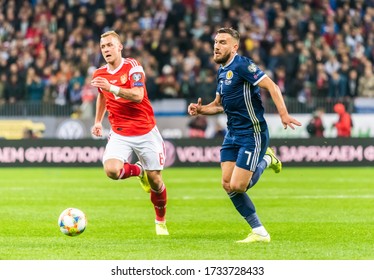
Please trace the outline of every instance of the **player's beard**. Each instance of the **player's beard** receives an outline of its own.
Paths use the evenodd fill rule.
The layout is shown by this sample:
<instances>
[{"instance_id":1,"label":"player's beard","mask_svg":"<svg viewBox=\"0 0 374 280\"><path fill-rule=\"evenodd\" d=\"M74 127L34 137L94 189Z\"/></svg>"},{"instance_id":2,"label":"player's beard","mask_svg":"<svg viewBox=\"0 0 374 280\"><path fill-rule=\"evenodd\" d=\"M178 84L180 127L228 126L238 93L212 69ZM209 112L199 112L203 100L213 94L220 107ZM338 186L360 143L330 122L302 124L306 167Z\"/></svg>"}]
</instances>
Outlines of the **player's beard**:
<instances>
[{"instance_id":1,"label":"player's beard","mask_svg":"<svg viewBox=\"0 0 374 280\"><path fill-rule=\"evenodd\" d=\"M227 53L220 58L219 58L215 56L214 55L213 59L217 64L223 64L223 65L227 63L230 57L230 52Z\"/></svg>"}]
</instances>

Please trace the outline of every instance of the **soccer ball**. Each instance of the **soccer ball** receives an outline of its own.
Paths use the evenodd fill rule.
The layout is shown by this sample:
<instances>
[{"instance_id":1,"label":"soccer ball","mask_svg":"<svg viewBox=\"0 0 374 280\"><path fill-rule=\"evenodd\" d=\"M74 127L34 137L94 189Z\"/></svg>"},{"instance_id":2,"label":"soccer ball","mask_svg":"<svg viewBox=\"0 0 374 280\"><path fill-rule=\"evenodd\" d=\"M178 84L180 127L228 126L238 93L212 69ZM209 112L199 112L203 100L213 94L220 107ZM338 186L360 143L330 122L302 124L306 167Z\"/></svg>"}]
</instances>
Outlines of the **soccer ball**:
<instances>
[{"instance_id":1,"label":"soccer ball","mask_svg":"<svg viewBox=\"0 0 374 280\"><path fill-rule=\"evenodd\" d=\"M59 217L58 222L58 226L59 226L62 233L69 236L75 236L79 235L84 232L85 229L87 224L87 220L85 214L80 210L76 208L68 208L63 211Z\"/></svg>"}]
</instances>

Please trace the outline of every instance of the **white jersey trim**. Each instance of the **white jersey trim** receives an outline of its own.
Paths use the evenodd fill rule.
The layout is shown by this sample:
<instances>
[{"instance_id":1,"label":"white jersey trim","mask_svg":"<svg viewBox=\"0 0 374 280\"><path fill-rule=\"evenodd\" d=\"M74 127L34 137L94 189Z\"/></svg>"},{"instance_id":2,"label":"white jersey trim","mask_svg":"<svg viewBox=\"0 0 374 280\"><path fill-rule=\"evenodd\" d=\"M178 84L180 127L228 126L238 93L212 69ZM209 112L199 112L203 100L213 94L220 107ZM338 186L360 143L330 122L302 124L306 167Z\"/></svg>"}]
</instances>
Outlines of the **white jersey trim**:
<instances>
[{"instance_id":1,"label":"white jersey trim","mask_svg":"<svg viewBox=\"0 0 374 280\"><path fill-rule=\"evenodd\" d=\"M126 58L125 61L125 63L127 63L132 65L132 67L135 67L139 65L139 64L135 59L131 58Z\"/></svg>"},{"instance_id":2,"label":"white jersey trim","mask_svg":"<svg viewBox=\"0 0 374 280\"><path fill-rule=\"evenodd\" d=\"M109 69L108 64L106 65L107 71L108 73L113 75L114 74L120 70L124 64L124 60L122 57L122 61L121 63L116 69L112 70Z\"/></svg>"},{"instance_id":3,"label":"white jersey trim","mask_svg":"<svg viewBox=\"0 0 374 280\"><path fill-rule=\"evenodd\" d=\"M145 77L145 73L144 70L142 66L138 65L139 66L132 67L129 72L129 76L130 76L134 73L139 73L139 72L143 74Z\"/></svg>"},{"instance_id":4,"label":"white jersey trim","mask_svg":"<svg viewBox=\"0 0 374 280\"><path fill-rule=\"evenodd\" d=\"M253 84L255 86L262 80L266 77L267 77L267 74L265 74Z\"/></svg>"}]
</instances>

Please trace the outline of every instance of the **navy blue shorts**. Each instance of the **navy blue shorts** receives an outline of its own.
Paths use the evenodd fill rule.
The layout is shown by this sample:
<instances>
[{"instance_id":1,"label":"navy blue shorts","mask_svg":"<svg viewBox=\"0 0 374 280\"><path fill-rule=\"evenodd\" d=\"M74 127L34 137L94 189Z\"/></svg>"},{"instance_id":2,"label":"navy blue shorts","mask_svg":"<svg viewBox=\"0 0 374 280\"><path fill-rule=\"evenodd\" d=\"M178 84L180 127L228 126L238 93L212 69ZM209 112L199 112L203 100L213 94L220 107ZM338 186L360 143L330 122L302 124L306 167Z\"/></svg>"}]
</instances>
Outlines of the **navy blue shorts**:
<instances>
[{"instance_id":1,"label":"navy blue shorts","mask_svg":"<svg viewBox=\"0 0 374 280\"><path fill-rule=\"evenodd\" d=\"M245 135L232 135L229 131L226 135L223 142L220 154L221 158L221 162L230 161L235 161L237 166L250 171L255 171L258 164L263 158L264 155L269 144L269 135L268 130L262 132Z\"/></svg>"}]
</instances>

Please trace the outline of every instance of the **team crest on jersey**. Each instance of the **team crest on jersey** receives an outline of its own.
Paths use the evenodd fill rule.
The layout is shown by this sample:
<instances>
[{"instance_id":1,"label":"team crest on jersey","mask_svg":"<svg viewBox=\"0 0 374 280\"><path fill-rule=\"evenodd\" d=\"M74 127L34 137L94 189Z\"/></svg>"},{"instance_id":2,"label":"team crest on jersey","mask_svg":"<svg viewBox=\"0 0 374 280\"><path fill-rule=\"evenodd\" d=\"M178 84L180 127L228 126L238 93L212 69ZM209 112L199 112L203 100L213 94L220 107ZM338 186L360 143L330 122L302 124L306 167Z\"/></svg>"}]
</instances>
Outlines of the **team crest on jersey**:
<instances>
[{"instance_id":1,"label":"team crest on jersey","mask_svg":"<svg viewBox=\"0 0 374 280\"><path fill-rule=\"evenodd\" d=\"M232 82L233 75L234 75L232 71L230 69L226 74L226 78L224 82L226 86L227 85L230 85Z\"/></svg>"},{"instance_id":2,"label":"team crest on jersey","mask_svg":"<svg viewBox=\"0 0 374 280\"><path fill-rule=\"evenodd\" d=\"M233 73L230 69L226 74L226 78L227 80L231 80L233 77Z\"/></svg>"},{"instance_id":3,"label":"team crest on jersey","mask_svg":"<svg viewBox=\"0 0 374 280\"><path fill-rule=\"evenodd\" d=\"M248 67L249 68L247 68L249 72L253 73L256 72L257 68L256 64L255 63L251 63Z\"/></svg>"},{"instance_id":4,"label":"team crest on jersey","mask_svg":"<svg viewBox=\"0 0 374 280\"><path fill-rule=\"evenodd\" d=\"M121 76L120 79L122 84L125 84L127 81L127 75L125 74Z\"/></svg>"}]
</instances>

